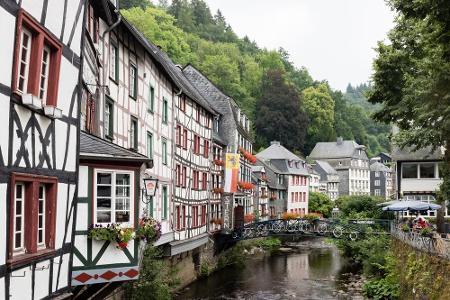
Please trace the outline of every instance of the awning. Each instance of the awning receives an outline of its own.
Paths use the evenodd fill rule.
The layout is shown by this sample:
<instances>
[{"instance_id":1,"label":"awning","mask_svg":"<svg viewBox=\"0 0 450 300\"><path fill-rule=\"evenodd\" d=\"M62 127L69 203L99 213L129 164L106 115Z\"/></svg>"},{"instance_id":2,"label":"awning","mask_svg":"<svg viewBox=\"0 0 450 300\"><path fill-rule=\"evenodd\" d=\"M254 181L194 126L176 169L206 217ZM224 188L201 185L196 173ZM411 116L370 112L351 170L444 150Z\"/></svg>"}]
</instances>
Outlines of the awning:
<instances>
[{"instance_id":1,"label":"awning","mask_svg":"<svg viewBox=\"0 0 450 300\"><path fill-rule=\"evenodd\" d=\"M115 144L90 134L81 131L80 136L80 158L84 159L103 160L109 160L129 162L142 163L146 163L148 168L153 168L153 160L144 155L139 153L119 146Z\"/></svg>"},{"instance_id":2,"label":"awning","mask_svg":"<svg viewBox=\"0 0 450 300\"><path fill-rule=\"evenodd\" d=\"M384 211L420 211L435 210L441 208L441 205L419 201L410 200L407 200L403 201L399 201L395 203L389 205L383 208Z\"/></svg>"}]
</instances>

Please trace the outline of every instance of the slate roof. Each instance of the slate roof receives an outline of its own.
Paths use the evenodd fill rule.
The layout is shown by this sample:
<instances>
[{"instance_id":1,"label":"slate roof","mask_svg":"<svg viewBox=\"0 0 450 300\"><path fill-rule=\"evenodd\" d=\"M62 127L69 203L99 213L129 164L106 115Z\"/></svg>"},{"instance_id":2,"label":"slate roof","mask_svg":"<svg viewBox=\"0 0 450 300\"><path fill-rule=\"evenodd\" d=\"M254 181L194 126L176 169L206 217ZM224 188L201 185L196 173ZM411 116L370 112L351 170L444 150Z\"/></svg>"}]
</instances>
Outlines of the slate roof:
<instances>
[{"instance_id":1,"label":"slate roof","mask_svg":"<svg viewBox=\"0 0 450 300\"><path fill-rule=\"evenodd\" d=\"M234 144L235 136L234 136L236 129L248 140L253 142L253 139L248 132L243 129L237 118L237 111L238 106L234 100L222 91L203 74L189 63L183 68L183 72L187 79L193 84L216 111L221 114L219 130L219 135L225 139L228 144Z\"/></svg>"},{"instance_id":2,"label":"slate roof","mask_svg":"<svg viewBox=\"0 0 450 300\"><path fill-rule=\"evenodd\" d=\"M282 172L272 165L259 159L257 159L256 166L259 166L264 167L265 171L266 171L266 175L268 179L267 184L269 188L274 189L286 189L285 185L278 184L277 174L282 174Z\"/></svg>"},{"instance_id":3,"label":"slate roof","mask_svg":"<svg viewBox=\"0 0 450 300\"><path fill-rule=\"evenodd\" d=\"M93 135L80 131L80 156L83 158L88 158L100 160L114 160L143 162L148 162L152 163L153 160L143 155L138 153L119 146L108 141L102 139Z\"/></svg>"},{"instance_id":4,"label":"slate roof","mask_svg":"<svg viewBox=\"0 0 450 300\"><path fill-rule=\"evenodd\" d=\"M287 149L278 142L277 141L273 141L269 147L262 151L257 154L256 153L256 157L264 160L273 159L281 159L298 161L299 160L304 161L304 159L296 155Z\"/></svg>"},{"instance_id":5,"label":"slate roof","mask_svg":"<svg viewBox=\"0 0 450 300\"><path fill-rule=\"evenodd\" d=\"M332 175L330 174L336 175L338 174L336 170L327 162L325 161L318 160L317 159L315 167L316 166L320 168L326 173Z\"/></svg>"},{"instance_id":6,"label":"slate roof","mask_svg":"<svg viewBox=\"0 0 450 300\"><path fill-rule=\"evenodd\" d=\"M350 140L346 140L339 143L337 142L321 142L317 143L309 156L312 159L322 159L343 158L349 158L353 157L356 149L365 150L365 146L357 144L355 141Z\"/></svg>"},{"instance_id":7,"label":"slate roof","mask_svg":"<svg viewBox=\"0 0 450 300\"><path fill-rule=\"evenodd\" d=\"M443 160L443 153L440 147L433 151L431 147L422 148L415 151L410 147L406 147L402 149L398 147L393 147L391 155L393 161L409 161L432 160Z\"/></svg>"},{"instance_id":8,"label":"slate roof","mask_svg":"<svg viewBox=\"0 0 450 300\"><path fill-rule=\"evenodd\" d=\"M151 42L137 29L122 16L122 23L133 35L137 39L141 42L143 46L162 68L176 86L186 95L192 100L201 106L208 111L213 114L217 114L217 112L212 108L208 102L190 82L183 74L181 68L174 64L172 60L168 56L168 55Z\"/></svg>"},{"instance_id":9,"label":"slate roof","mask_svg":"<svg viewBox=\"0 0 450 300\"><path fill-rule=\"evenodd\" d=\"M386 166L383 164L379 162L376 162L370 165L370 171L379 172L390 172L390 169Z\"/></svg>"}]
</instances>

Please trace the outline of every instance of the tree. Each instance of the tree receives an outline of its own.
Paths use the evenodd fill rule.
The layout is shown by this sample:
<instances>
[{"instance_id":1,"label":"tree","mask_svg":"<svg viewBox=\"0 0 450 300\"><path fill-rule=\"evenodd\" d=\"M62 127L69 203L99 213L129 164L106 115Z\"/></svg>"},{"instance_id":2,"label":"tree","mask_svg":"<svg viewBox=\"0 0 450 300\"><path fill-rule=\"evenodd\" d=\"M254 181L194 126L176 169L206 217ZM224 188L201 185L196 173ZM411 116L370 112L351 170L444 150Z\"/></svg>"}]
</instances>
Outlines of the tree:
<instances>
[{"instance_id":1,"label":"tree","mask_svg":"<svg viewBox=\"0 0 450 300\"><path fill-rule=\"evenodd\" d=\"M120 9L127 9L136 7L140 8L145 9L148 7L153 6L150 0L121 0L120 3Z\"/></svg>"},{"instance_id":2,"label":"tree","mask_svg":"<svg viewBox=\"0 0 450 300\"><path fill-rule=\"evenodd\" d=\"M318 212L322 214L323 216L327 218L331 216L332 209L334 208L334 202L326 195L322 193L312 192L309 194L308 207L308 211L311 212Z\"/></svg>"},{"instance_id":3,"label":"tree","mask_svg":"<svg viewBox=\"0 0 450 300\"><path fill-rule=\"evenodd\" d=\"M379 218L383 212L380 206L376 206L384 200L378 197L368 196L341 196L335 202L341 213L343 217L354 218Z\"/></svg>"},{"instance_id":4,"label":"tree","mask_svg":"<svg viewBox=\"0 0 450 300\"><path fill-rule=\"evenodd\" d=\"M308 120L306 113L301 110L301 100L295 87L288 83L285 78L285 72L281 70L270 70L263 76L262 97L256 104L256 109L255 122L256 132L260 139L256 148L267 145L270 141L275 140L281 141L287 148L293 151L300 151L304 146Z\"/></svg>"},{"instance_id":5,"label":"tree","mask_svg":"<svg viewBox=\"0 0 450 300\"><path fill-rule=\"evenodd\" d=\"M334 102L329 93L328 86L322 83L315 87L310 87L302 91L303 97L303 102L305 110L309 116L310 122L308 129L305 153L309 153L313 149L317 142L327 142L335 139L334 122Z\"/></svg>"},{"instance_id":6,"label":"tree","mask_svg":"<svg viewBox=\"0 0 450 300\"><path fill-rule=\"evenodd\" d=\"M450 198L450 33L450 2L445 0L423 0L419 1L401 0L389 0L389 4L397 13L396 24L389 34L389 43L379 43L377 48L378 56L374 63L375 72L373 78L374 86L368 99L373 103L380 103L383 107L374 115L378 120L395 124L401 130L394 138L395 142L401 147L409 146L415 148L423 148L429 146L435 149L441 146L445 147L443 170L443 180L437 200L441 202Z\"/></svg>"}]
</instances>

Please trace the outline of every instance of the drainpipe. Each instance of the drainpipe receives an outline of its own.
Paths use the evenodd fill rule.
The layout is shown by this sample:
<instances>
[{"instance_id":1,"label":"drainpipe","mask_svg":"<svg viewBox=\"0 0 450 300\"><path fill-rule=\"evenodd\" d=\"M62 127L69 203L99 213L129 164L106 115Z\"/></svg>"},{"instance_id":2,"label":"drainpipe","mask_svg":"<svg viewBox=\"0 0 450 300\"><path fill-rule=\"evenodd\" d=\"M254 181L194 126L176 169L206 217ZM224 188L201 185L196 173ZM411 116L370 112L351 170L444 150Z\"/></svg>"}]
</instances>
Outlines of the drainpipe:
<instances>
[{"instance_id":1,"label":"drainpipe","mask_svg":"<svg viewBox=\"0 0 450 300\"><path fill-rule=\"evenodd\" d=\"M116 0L116 8L114 11L118 16L118 17L117 21L105 30L102 35L102 59L103 71L101 79L102 80L100 84L101 88L101 96L105 99L106 76L105 67L106 66L105 61L105 38L107 34L120 24L122 17L119 11L119 0ZM103 139L104 137L104 129L103 131Z\"/></svg>"}]
</instances>

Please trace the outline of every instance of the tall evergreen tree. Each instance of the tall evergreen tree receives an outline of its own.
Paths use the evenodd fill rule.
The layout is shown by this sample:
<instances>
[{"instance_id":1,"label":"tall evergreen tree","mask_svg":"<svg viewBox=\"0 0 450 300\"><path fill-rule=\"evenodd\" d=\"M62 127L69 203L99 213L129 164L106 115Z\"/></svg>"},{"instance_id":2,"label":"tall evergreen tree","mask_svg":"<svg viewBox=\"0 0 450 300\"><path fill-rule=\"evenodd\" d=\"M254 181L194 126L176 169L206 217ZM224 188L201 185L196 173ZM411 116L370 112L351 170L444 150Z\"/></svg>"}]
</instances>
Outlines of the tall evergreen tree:
<instances>
[{"instance_id":1,"label":"tall evergreen tree","mask_svg":"<svg viewBox=\"0 0 450 300\"><path fill-rule=\"evenodd\" d=\"M255 147L267 146L270 141L274 140L278 140L289 149L293 151L303 151L308 123L308 117L301 107L301 100L296 88L286 81L284 72L280 70L270 70L263 76L262 96L256 105L255 125L260 144Z\"/></svg>"}]
</instances>

